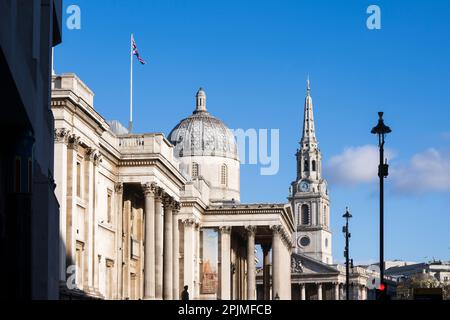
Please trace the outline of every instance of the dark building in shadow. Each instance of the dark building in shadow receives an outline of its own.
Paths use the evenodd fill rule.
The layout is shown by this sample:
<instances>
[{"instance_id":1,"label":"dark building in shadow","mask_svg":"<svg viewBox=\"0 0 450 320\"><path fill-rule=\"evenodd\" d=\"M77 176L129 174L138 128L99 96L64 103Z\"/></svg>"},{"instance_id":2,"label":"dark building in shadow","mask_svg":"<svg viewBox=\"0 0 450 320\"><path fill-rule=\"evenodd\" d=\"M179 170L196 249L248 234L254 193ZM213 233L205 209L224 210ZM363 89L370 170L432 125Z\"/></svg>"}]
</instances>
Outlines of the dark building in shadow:
<instances>
[{"instance_id":1,"label":"dark building in shadow","mask_svg":"<svg viewBox=\"0 0 450 320\"><path fill-rule=\"evenodd\" d=\"M62 24L62 0L36 0L32 1L0 0L0 81L1 105L0 130L3 136L0 147L0 273L3 279L0 299L58 299L58 274L59 216L58 203L54 194L53 164L54 160L54 121L50 105L52 47L61 42Z\"/></svg>"}]
</instances>

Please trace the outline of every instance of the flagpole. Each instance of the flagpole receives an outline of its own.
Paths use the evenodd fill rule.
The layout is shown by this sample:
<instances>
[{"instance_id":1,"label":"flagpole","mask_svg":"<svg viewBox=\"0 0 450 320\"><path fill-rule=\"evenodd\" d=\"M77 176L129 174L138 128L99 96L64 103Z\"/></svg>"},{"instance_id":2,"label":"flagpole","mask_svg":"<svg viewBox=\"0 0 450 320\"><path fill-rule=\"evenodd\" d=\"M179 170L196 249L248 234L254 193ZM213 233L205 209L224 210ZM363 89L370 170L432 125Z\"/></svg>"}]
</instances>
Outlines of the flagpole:
<instances>
[{"instance_id":1,"label":"flagpole","mask_svg":"<svg viewBox=\"0 0 450 320\"><path fill-rule=\"evenodd\" d=\"M133 128L133 34L131 34L130 47L130 113L129 128L129 132L131 135Z\"/></svg>"}]
</instances>

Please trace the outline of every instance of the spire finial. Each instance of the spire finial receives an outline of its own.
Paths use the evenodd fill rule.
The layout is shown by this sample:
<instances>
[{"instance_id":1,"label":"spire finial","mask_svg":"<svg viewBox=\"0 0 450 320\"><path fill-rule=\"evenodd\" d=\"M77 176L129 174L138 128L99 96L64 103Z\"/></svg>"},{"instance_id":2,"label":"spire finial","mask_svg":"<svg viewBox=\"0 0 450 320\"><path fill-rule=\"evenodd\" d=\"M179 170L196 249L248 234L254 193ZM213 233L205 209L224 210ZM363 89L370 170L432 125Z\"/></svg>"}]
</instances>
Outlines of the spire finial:
<instances>
[{"instance_id":1,"label":"spire finial","mask_svg":"<svg viewBox=\"0 0 450 320\"><path fill-rule=\"evenodd\" d=\"M310 93L310 78L308 73L307 80L307 94L309 97Z\"/></svg>"}]
</instances>

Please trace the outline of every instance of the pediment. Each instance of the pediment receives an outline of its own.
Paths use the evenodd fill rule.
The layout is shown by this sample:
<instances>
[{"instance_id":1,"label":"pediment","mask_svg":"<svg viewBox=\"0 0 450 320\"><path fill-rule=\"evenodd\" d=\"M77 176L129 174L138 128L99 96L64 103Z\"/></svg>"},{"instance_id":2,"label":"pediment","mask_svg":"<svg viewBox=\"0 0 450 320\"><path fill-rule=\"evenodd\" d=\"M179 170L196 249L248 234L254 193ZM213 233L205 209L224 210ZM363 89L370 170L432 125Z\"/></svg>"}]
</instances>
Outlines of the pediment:
<instances>
[{"instance_id":1,"label":"pediment","mask_svg":"<svg viewBox=\"0 0 450 320\"><path fill-rule=\"evenodd\" d=\"M314 259L303 254L295 253L291 255L291 273L294 274L336 274L340 272L335 267Z\"/></svg>"}]
</instances>

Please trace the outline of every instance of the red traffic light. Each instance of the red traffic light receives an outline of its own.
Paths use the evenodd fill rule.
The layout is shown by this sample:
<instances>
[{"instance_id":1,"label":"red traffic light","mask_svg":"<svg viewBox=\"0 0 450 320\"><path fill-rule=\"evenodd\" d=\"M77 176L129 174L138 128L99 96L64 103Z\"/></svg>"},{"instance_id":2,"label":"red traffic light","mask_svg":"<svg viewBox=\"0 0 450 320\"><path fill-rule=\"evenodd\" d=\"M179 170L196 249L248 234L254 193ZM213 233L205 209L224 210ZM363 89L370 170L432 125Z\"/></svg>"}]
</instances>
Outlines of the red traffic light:
<instances>
[{"instance_id":1,"label":"red traffic light","mask_svg":"<svg viewBox=\"0 0 450 320\"><path fill-rule=\"evenodd\" d=\"M384 290L385 292L386 287L384 283L381 283L379 286L379 290L383 292Z\"/></svg>"}]
</instances>

